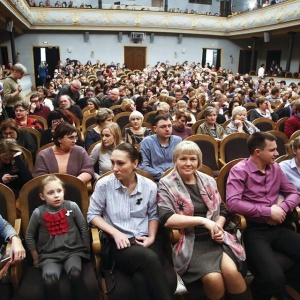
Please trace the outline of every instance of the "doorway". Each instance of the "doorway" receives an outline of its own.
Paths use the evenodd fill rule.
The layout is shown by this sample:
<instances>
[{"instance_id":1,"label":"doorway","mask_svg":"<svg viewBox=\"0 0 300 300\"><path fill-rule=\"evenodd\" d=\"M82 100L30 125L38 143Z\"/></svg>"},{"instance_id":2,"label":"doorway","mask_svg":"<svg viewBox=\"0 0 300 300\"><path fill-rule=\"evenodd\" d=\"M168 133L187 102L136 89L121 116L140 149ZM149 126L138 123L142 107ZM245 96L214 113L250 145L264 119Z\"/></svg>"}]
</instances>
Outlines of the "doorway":
<instances>
[{"instance_id":1,"label":"doorway","mask_svg":"<svg viewBox=\"0 0 300 300\"><path fill-rule=\"evenodd\" d=\"M9 59L8 58L8 50L6 46L2 46L1 48L0 46L0 66L6 65L5 66L5 68L8 68Z\"/></svg>"},{"instance_id":2,"label":"doorway","mask_svg":"<svg viewBox=\"0 0 300 300\"><path fill-rule=\"evenodd\" d=\"M38 77L38 68L41 62L42 62L46 63L48 71L48 75L50 75L50 78L46 80L49 81L53 78L54 71L60 59L59 47L33 47L34 65L34 71L35 85L36 87L40 85L41 85L41 83Z\"/></svg>"},{"instance_id":3,"label":"doorway","mask_svg":"<svg viewBox=\"0 0 300 300\"><path fill-rule=\"evenodd\" d=\"M278 67L282 65L280 65L281 57L281 50L269 50L271 51L267 51L266 67L266 71L268 71L269 70L271 65L273 61L276 61L276 63Z\"/></svg>"},{"instance_id":4,"label":"doorway","mask_svg":"<svg viewBox=\"0 0 300 300\"><path fill-rule=\"evenodd\" d=\"M134 69L143 70L146 66L146 47L126 47L128 46L124 47L124 62L127 68L131 70L136 70Z\"/></svg>"},{"instance_id":5,"label":"doorway","mask_svg":"<svg viewBox=\"0 0 300 300\"><path fill-rule=\"evenodd\" d=\"M203 48L202 55L202 65L203 67L206 65L211 68L214 69L218 70L220 68L221 64L221 49L213 49Z\"/></svg>"},{"instance_id":6,"label":"doorway","mask_svg":"<svg viewBox=\"0 0 300 300\"><path fill-rule=\"evenodd\" d=\"M227 17L232 13L231 10L231 0L227 1L229 0L224 1L226 0L221 0L220 3L220 15L223 17Z\"/></svg>"},{"instance_id":7,"label":"doorway","mask_svg":"<svg viewBox=\"0 0 300 300\"><path fill-rule=\"evenodd\" d=\"M239 65L238 69L238 73L242 74L249 73L251 68L251 63L252 51L250 50L240 50ZM255 51L254 56L254 70L258 69L257 68L257 51Z\"/></svg>"}]
</instances>

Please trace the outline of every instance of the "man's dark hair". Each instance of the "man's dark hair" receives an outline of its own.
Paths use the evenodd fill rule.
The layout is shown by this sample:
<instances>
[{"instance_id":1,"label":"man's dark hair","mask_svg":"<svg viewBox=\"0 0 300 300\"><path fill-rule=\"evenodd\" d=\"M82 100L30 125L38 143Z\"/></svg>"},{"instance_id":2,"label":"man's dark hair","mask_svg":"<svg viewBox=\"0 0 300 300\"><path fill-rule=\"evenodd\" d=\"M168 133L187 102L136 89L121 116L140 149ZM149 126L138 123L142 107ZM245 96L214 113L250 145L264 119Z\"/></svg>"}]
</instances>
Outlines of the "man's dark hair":
<instances>
[{"instance_id":1,"label":"man's dark hair","mask_svg":"<svg viewBox=\"0 0 300 300\"><path fill-rule=\"evenodd\" d=\"M271 141L275 141L277 140L275 136L271 134L264 132L255 132L248 138L247 143L248 149L251 155L254 153L255 149L259 148L259 149L263 150L265 148L266 144L266 140Z\"/></svg>"},{"instance_id":2,"label":"man's dark hair","mask_svg":"<svg viewBox=\"0 0 300 300\"><path fill-rule=\"evenodd\" d=\"M274 94L279 93L279 89L277 87L273 87L271 90L271 95L276 95Z\"/></svg>"},{"instance_id":3,"label":"man's dark hair","mask_svg":"<svg viewBox=\"0 0 300 300\"><path fill-rule=\"evenodd\" d=\"M169 117L170 116L162 115L157 115L154 120L154 126L157 126L157 123L161 120L165 120L166 121L170 120Z\"/></svg>"}]
</instances>

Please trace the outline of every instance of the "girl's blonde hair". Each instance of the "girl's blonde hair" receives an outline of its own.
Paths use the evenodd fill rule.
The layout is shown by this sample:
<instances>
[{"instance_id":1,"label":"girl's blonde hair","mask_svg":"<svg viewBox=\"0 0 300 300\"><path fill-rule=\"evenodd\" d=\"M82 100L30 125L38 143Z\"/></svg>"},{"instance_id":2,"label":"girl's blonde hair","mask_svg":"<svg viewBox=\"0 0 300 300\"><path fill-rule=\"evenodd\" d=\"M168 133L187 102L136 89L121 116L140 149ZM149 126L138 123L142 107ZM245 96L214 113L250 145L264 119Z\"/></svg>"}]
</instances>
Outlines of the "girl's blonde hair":
<instances>
[{"instance_id":1,"label":"girl's blonde hair","mask_svg":"<svg viewBox=\"0 0 300 300\"><path fill-rule=\"evenodd\" d=\"M54 175L50 175L46 177L41 181L41 184L39 190L40 194L41 192L42 194L45 187L49 182L53 181L57 181L62 187L64 191L65 187L64 189L64 183L61 179Z\"/></svg>"},{"instance_id":2,"label":"girl's blonde hair","mask_svg":"<svg viewBox=\"0 0 300 300\"><path fill-rule=\"evenodd\" d=\"M293 158L295 156L294 151L300 148L300 136L296 138L293 140L289 142L291 143L286 144L286 151L289 158Z\"/></svg>"}]
</instances>

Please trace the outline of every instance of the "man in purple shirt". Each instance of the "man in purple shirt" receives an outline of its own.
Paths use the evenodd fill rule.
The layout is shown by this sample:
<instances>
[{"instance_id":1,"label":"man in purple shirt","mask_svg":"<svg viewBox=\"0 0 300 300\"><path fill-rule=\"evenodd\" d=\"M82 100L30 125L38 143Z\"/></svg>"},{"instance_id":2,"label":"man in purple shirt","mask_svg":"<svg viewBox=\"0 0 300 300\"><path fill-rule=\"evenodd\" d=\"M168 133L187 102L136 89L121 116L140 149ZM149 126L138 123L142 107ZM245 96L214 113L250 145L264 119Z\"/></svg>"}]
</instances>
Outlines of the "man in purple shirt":
<instances>
[{"instance_id":1,"label":"man in purple shirt","mask_svg":"<svg viewBox=\"0 0 300 300\"><path fill-rule=\"evenodd\" d=\"M247 227L244 233L244 239L247 261L255 278L251 284L252 294L252 299L266 300L275 295L278 299L288 299L284 290L284 286L287 281L286 274L274 256L274 251L282 253L289 257L295 261L294 268L300 268L300 234L280 225L285 221L287 217L300 202L300 197L297 190L293 184L288 181L275 160L278 155L276 141L276 137L270 134L263 132L256 132L249 137L248 142L248 148L250 153L250 157L240 162L233 167L230 172L227 183L226 198L226 203L230 212L244 215L247 221ZM300 273L296 273L298 279Z\"/></svg>"}]
</instances>

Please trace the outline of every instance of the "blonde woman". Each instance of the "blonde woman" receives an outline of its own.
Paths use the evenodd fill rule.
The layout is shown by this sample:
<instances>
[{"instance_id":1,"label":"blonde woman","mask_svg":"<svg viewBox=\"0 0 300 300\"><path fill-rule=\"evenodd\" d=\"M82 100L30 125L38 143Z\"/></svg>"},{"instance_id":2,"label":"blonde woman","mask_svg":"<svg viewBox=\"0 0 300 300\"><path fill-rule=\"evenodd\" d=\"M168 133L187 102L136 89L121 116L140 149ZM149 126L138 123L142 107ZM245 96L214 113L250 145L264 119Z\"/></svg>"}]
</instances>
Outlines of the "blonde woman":
<instances>
[{"instance_id":1,"label":"blonde woman","mask_svg":"<svg viewBox=\"0 0 300 300\"><path fill-rule=\"evenodd\" d=\"M299 172L300 166L300 137L297 137L297 138L291 141L287 146L287 152L289 156L290 160L285 160L279 163L280 166L283 172L291 183L293 183L299 192L300 190L300 176Z\"/></svg>"},{"instance_id":2,"label":"blonde woman","mask_svg":"<svg viewBox=\"0 0 300 300\"><path fill-rule=\"evenodd\" d=\"M112 122L114 115L113 111L107 108L100 108L97 113L96 116L96 126L88 131L86 135L85 142L85 148L87 151L92 144L101 140L101 135L100 133L103 127L107 124Z\"/></svg>"},{"instance_id":3,"label":"blonde woman","mask_svg":"<svg viewBox=\"0 0 300 300\"><path fill-rule=\"evenodd\" d=\"M90 155L90 158L95 167L96 164L96 169L94 175L95 179L99 178L103 174L111 170L112 169L111 160L111 154L115 147L121 143L121 130L117 123L111 122L103 127L101 131L101 143L96 144L92 151Z\"/></svg>"}]
</instances>

